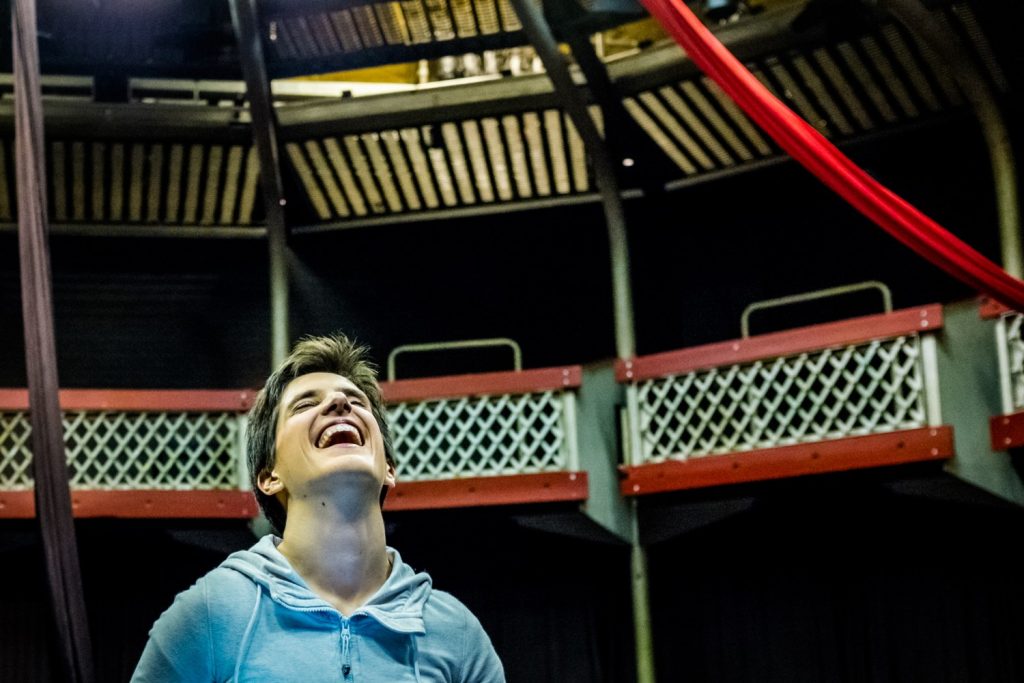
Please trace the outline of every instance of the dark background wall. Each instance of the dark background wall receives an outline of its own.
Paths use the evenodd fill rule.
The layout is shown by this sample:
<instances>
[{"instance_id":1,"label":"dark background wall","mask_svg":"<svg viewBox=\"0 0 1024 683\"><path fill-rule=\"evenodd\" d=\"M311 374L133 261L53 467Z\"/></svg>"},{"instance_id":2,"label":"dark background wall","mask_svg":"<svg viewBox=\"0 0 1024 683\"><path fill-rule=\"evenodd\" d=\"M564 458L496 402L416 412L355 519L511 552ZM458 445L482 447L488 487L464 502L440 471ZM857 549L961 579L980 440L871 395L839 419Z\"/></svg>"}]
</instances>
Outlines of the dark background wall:
<instances>
[{"instance_id":1,"label":"dark background wall","mask_svg":"<svg viewBox=\"0 0 1024 683\"><path fill-rule=\"evenodd\" d=\"M120 239L56 236L51 239L54 306L60 383L67 388L231 388L255 386L262 381L269 366L269 333L267 257L263 241L233 240ZM0 386L25 386L25 378L17 244L13 235L0 235L0 346L5 352L0 359Z\"/></svg>"},{"instance_id":2,"label":"dark background wall","mask_svg":"<svg viewBox=\"0 0 1024 683\"><path fill-rule=\"evenodd\" d=\"M958 681L1013 682L1024 678L1024 657L1018 644L1024 636L1024 586L1013 560L1024 517L1021 509L919 498L899 494L870 477L846 476L789 481L760 489L747 511L649 547L653 622L658 681L719 682L748 681L789 683L831 681L878 683L905 681Z\"/></svg>"}]
</instances>

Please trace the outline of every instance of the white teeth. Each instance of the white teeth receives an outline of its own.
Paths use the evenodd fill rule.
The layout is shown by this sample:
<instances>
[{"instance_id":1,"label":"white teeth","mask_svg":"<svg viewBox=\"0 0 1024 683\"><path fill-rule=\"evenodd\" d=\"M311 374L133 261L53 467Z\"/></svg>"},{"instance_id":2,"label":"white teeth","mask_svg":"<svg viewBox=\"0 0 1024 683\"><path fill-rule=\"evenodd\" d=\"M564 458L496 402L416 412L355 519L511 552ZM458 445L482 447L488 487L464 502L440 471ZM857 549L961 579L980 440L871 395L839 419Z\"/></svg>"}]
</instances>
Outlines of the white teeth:
<instances>
[{"instance_id":1,"label":"white teeth","mask_svg":"<svg viewBox=\"0 0 1024 683\"><path fill-rule=\"evenodd\" d=\"M337 433L345 431L352 432L356 437L356 441L361 444L362 438L358 430L350 424L344 423L339 423L330 426L322 432L317 444L317 448L323 448L329 443L332 436Z\"/></svg>"}]
</instances>

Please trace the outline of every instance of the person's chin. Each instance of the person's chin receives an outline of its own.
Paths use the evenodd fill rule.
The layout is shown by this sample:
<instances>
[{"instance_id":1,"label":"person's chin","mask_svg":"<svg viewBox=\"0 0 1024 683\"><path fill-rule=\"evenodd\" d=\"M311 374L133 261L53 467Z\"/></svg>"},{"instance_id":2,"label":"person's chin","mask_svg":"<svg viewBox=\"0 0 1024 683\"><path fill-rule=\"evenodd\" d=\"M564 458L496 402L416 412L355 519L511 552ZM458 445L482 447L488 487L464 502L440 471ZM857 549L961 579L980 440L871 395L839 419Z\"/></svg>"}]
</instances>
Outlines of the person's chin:
<instances>
[{"instance_id":1,"label":"person's chin","mask_svg":"<svg viewBox=\"0 0 1024 683\"><path fill-rule=\"evenodd\" d=\"M320 463L322 472L325 477L335 478L339 477L352 478L358 481L367 478L377 479L378 475L373 454L363 449L352 449L351 452L335 454L331 453L329 458Z\"/></svg>"}]
</instances>

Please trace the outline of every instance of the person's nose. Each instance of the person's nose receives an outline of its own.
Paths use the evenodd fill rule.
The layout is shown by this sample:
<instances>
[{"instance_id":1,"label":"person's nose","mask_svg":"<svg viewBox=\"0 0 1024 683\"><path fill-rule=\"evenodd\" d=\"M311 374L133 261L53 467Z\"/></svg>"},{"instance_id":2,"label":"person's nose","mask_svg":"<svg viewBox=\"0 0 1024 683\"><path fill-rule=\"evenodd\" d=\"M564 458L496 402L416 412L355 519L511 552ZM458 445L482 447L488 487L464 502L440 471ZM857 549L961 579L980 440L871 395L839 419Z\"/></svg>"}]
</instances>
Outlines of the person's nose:
<instances>
[{"instance_id":1,"label":"person's nose","mask_svg":"<svg viewBox=\"0 0 1024 683\"><path fill-rule=\"evenodd\" d=\"M329 397L324 408L324 414L336 413L341 414L347 413L351 411L351 404L346 394L342 392L334 392Z\"/></svg>"}]
</instances>

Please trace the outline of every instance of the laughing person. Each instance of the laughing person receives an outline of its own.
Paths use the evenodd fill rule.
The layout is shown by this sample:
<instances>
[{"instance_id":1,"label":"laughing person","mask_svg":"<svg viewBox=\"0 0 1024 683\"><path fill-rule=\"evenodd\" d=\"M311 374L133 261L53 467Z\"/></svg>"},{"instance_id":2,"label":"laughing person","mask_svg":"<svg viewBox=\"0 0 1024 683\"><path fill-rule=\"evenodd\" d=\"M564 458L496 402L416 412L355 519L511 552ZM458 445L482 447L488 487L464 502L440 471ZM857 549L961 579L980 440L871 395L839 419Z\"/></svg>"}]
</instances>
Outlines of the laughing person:
<instances>
[{"instance_id":1,"label":"laughing person","mask_svg":"<svg viewBox=\"0 0 1024 683\"><path fill-rule=\"evenodd\" d=\"M381 508L389 489L395 485L395 468L386 414L374 371L365 358L366 350L339 336L303 339L268 379L251 412L247 434L248 457L253 488L262 509L281 537L268 534L247 551L236 552L177 598L155 624L132 681L148 681L290 681L503 683L503 667L477 618L452 595L432 589L430 577L405 565L397 551L387 546Z\"/></svg>"}]
</instances>

